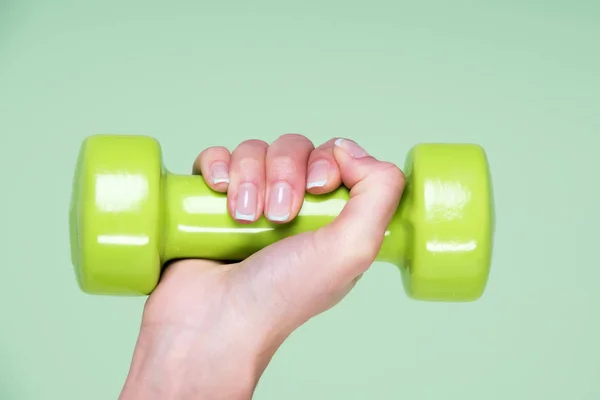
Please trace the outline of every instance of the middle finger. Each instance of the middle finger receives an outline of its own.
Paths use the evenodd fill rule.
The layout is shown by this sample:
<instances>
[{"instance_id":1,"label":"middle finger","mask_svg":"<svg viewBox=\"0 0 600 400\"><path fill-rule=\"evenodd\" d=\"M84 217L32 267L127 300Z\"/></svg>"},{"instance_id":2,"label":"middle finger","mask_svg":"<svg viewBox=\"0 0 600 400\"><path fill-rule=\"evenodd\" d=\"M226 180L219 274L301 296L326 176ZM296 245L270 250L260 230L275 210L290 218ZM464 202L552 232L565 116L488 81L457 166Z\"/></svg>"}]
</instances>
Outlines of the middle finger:
<instances>
[{"instance_id":1,"label":"middle finger","mask_svg":"<svg viewBox=\"0 0 600 400\"><path fill-rule=\"evenodd\" d=\"M306 137L296 134L287 134L280 137L268 147L266 159L266 176L265 217L269 220L275 222L287 222L293 219L298 213L304 200L306 183L306 170L308 158L314 147L313 143Z\"/></svg>"},{"instance_id":2,"label":"middle finger","mask_svg":"<svg viewBox=\"0 0 600 400\"><path fill-rule=\"evenodd\" d=\"M228 192L228 203L230 215L235 218L238 222L248 223L256 221L262 215L264 204L265 172L265 157L268 145L264 142L260 140L248 140L241 143L231 154L230 181Z\"/></svg>"}]
</instances>

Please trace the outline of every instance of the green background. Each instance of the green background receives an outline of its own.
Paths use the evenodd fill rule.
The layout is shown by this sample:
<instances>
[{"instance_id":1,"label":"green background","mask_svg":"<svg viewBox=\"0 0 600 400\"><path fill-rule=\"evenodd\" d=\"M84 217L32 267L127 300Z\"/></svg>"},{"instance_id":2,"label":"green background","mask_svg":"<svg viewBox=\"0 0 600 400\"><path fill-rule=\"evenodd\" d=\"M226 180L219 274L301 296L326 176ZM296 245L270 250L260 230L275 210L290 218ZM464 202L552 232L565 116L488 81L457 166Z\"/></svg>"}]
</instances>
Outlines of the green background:
<instances>
[{"instance_id":1,"label":"green background","mask_svg":"<svg viewBox=\"0 0 600 400\"><path fill-rule=\"evenodd\" d=\"M144 298L95 297L79 293L69 261L67 214L72 172L81 139L92 133L131 133L153 135L163 143L166 163L174 172L189 172L194 158L205 147L222 144L231 148L248 137L272 140L284 132L300 132L319 143L337 135L354 138L376 156L402 164L409 146L424 141L475 142L486 147L492 167L497 210L497 238L490 284L482 300L471 304L434 304L411 301L404 296L397 272L390 265L376 264L340 306L302 326L281 348L259 384L255 399L270 399L600 399L600 325L597 310L600 303L598 152L600 141L600 3L592 1L187 1L0 1L0 142L3 183L1 205L2 288L0 294L0 399L116 399L127 373L143 306Z\"/></svg>"}]
</instances>

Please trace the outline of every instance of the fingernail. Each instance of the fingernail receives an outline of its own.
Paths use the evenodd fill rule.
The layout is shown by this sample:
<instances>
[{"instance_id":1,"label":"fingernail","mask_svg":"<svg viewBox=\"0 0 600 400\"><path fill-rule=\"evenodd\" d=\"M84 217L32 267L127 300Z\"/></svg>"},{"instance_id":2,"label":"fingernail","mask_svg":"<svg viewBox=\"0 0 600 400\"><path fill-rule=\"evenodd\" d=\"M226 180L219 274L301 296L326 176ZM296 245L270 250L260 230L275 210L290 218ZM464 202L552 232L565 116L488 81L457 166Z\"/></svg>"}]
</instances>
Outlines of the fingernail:
<instances>
[{"instance_id":1,"label":"fingernail","mask_svg":"<svg viewBox=\"0 0 600 400\"><path fill-rule=\"evenodd\" d=\"M335 141L335 145L343 149L353 157L356 158L360 158L368 156L368 153L361 147L353 141L346 139L339 138Z\"/></svg>"},{"instance_id":2,"label":"fingernail","mask_svg":"<svg viewBox=\"0 0 600 400\"><path fill-rule=\"evenodd\" d=\"M235 218L238 220L254 221L256 218L258 192L256 187L253 183L247 182L241 184L238 189L237 201L236 203Z\"/></svg>"},{"instance_id":3,"label":"fingernail","mask_svg":"<svg viewBox=\"0 0 600 400\"><path fill-rule=\"evenodd\" d=\"M329 163L326 161L318 161L313 164L309 170L307 179L307 183L306 188L308 189L316 187L324 187L327 182L329 167Z\"/></svg>"},{"instance_id":4,"label":"fingernail","mask_svg":"<svg viewBox=\"0 0 600 400\"><path fill-rule=\"evenodd\" d=\"M268 210L267 216L269 220L276 221L287 221L289 218L291 210L292 196L292 187L286 182L277 182L273 187L270 194Z\"/></svg>"},{"instance_id":5,"label":"fingernail","mask_svg":"<svg viewBox=\"0 0 600 400\"><path fill-rule=\"evenodd\" d=\"M229 174L227 163L219 161L214 163L212 167L212 178L213 184L225 183L229 183L229 177L228 172Z\"/></svg>"}]
</instances>

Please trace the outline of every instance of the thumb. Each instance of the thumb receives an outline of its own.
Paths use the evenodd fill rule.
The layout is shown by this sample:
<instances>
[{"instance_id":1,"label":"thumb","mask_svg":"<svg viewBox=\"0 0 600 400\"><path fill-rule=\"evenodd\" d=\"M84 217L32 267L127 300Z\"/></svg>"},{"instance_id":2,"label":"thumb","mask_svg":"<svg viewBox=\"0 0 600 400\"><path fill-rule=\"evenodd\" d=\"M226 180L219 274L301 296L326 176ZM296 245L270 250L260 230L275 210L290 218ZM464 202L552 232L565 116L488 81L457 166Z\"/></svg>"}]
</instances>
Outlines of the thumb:
<instances>
[{"instance_id":1,"label":"thumb","mask_svg":"<svg viewBox=\"0 0 600 400\"><path fill-rule=\"evenodd\" d=\"M336 261L335 266L343 276L353 279L362 273L373 263L379 252L388 226L399 204L405 184L404 173L394 164L377 160L371 156L355 142L347 139L339 139L335 141L334 156L339 166L343 184L350 189L350 198L338 217L330 224L315 232L317 239L314 246L325 248L316 248L316 254L329 254Z\"/></svg>"}]
</instances>

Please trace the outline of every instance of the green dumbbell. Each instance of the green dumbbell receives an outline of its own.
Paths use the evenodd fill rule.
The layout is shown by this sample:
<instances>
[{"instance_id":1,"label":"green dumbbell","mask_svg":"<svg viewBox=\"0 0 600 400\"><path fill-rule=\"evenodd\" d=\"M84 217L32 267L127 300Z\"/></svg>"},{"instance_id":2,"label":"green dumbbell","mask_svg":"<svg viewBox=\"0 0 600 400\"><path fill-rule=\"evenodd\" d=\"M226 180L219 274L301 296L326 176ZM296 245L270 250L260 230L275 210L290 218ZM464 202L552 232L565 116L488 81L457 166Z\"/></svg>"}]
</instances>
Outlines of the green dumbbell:
<instances>
[{"instance_id":1,"label":"green dumbbell","mask_svg":"<svg viewBox=\"0 0 600 400\"><path fill-rule=\"evenodd\" d=\"M288 224L275 224L263 218L252 224L240 224L228 215L225 194L215 192L206 185L201 176L171 174L163 165L160 145L154 138L134 135L94 135L85 139L81 147L75 172L69 220L72 260L80 290L90 294L147 295L157 286L163 265L170 260L192 258L234 261L242 260L264 247L285 237L324 226L336 217L349 198L349 192L344 186L326 195L307 195L298 216ZM491 263L494 229L494 214L489 166L484 150L476 144L419 144L409 151L404 170L407 182L399 207L387 230L377 261L392 263L399 267L406 293L414 299L434 301L474 301L482 295L487 284Z\"/></svg>"}]
</instances>

